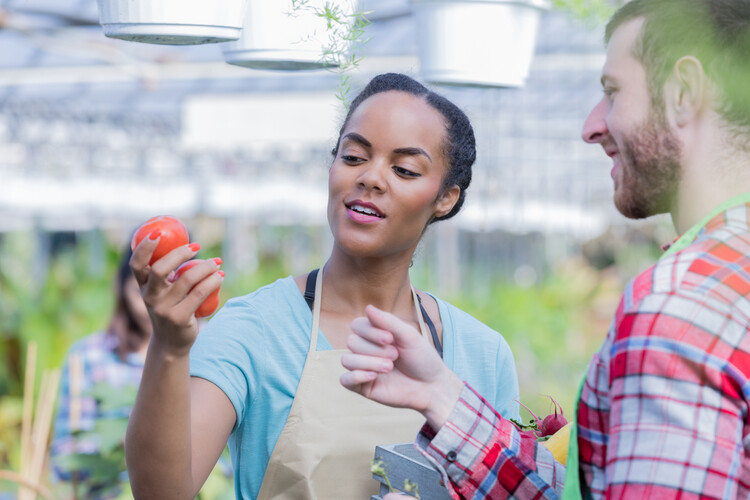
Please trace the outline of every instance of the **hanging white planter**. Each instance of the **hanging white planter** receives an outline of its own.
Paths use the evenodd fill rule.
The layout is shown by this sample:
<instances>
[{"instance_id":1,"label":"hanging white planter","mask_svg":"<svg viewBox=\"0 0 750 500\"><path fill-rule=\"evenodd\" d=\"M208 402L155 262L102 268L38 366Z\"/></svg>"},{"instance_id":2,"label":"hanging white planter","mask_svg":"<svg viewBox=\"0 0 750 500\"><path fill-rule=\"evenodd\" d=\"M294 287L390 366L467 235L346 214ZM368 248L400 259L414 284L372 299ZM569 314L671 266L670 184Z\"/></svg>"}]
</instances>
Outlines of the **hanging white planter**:
<instances>
[{"instance_id":1,"label":"hanging white planter","mask_svg":"<svg viewBox=\"0 0 750 500\"><path fill-rule=\"evenodd\" d=\"M534 50L540 14L548 5L545 0L411 0L415 18L420 72L425 80L435 83L463 85L506 87L522 86L529 72Z\"/></svg>"},{"instance_id":2,"label":"hanging white planter","mask_svg":"<svg viewBox=\"0 0 750 500\"><path fill-rule=\"evenodd\" d=\"M144 43L179 45L214 43L237 40L241 33L247 0L98 0L100 21L105 35L108 37Z\"/></svg>"},{"instance_id":3,"label":"hanging white planter","mask_svg":"<svg viewBox=\"0 0 750 500\"><path fill-rule=\"evenodd\" d=\"M342 18L348 20L354 12L355 0L310 0L295 8L291 0L249 0L245 17L242 34L239 40L222 45L225 61L230 64L259 69L294 70L317 69L339 65L336 56L325 55L327 50L339 52L344 49L340 36L341 30L345 29L344 25L334 23L329 27L326 18L320 15L326 6L332 7Z\"/></svg>"}]
</instances>

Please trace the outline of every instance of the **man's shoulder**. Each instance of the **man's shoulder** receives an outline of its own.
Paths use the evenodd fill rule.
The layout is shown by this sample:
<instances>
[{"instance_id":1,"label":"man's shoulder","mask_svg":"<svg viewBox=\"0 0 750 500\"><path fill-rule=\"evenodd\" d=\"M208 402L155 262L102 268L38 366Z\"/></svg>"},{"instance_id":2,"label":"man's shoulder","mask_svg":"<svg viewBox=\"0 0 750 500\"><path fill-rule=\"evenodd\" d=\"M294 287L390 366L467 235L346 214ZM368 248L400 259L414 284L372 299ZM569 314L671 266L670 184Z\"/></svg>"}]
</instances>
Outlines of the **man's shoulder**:
<instances>
[{"instance_id":1,"label":"man's shoulder","mask_svg":"<svg viewBox=\"0 0 750 500\"><path fill-rule=\"evenodd\" d=\"M741 232L728 230L721 234L713 234L708 237L701 238L681 251L664 257L635 277L627 288L633 302L654 294L668 294L684 291L709 295L717 288L740 281L744 282L750 292L750 232L746 231Z\"/></svg>"},{"instance_id":2,"label":"man's shoulder","mask_svg":"<svg viewBox=\"0 0 750 500\"><path fill-rule=\"evenodd\" d=\"M657 335L661 332L672 337L689 326L714 335L730 324L745 324L750 316L750 253L740 253L737 233L727 238L708 237L700 239L683 250L664 257L634 278L625 288L616 316L617 338L632 336L634 332L649 332L648 336ZM743 245L749 245L746 232Z\"/></svg>"}]
</instances>

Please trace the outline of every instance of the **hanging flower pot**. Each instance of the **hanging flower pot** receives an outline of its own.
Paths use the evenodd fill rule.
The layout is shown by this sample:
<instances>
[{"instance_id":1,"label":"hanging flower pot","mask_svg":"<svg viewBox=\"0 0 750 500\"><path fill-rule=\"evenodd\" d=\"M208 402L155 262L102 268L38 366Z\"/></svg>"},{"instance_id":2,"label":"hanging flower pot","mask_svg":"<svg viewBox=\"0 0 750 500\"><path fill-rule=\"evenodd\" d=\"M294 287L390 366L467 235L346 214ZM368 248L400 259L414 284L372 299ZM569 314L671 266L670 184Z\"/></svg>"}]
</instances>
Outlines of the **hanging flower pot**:
<instances>
[{"instance_id":1,"label":"hanging flower pot","mask_svg":"<svg viewBox=\"0 0 750 500\"><path fill-rule=\"evenodd\" d=\"M214 43L237 40L240 36L247 0L98 0L100 22L107 37L145 43L179 45Z\"/></svg>"},{"instance_id":2,"label":"hanging flower pot","mask_svg":"<svg viewBox=\"0 0 750 500\"><path fill-rule=\"evenodd\" d=\"M296 70L316 69L337 66L339 58L346 49L346 34L351 17L354 12L355 0L311 0L304 2L289 0L249 0L242 32L240 39L222 46L225 61L230 64L259 69Z\"/></svg>"},{"instance_id":3,"label":"hanging flower pot","mask_svg":"<svg viewBox=\"0 0 750 500\"><path fill-rule=\"evenodd\" d=\"M420 73L426 81L443 84L510 87L523 86L532 61L540 12L548 7L544 0L411 0L415 17Z\"/></svg>"}]
</instances>

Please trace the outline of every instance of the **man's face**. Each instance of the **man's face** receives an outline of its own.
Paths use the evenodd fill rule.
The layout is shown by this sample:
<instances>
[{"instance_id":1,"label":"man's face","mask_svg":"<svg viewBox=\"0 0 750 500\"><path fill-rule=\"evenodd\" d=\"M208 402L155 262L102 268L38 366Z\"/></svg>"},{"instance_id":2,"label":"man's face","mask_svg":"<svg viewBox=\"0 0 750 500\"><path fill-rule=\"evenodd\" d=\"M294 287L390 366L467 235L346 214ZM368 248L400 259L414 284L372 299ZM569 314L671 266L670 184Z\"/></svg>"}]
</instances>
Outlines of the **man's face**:
<instances>
[{"instance_id":1,"label":"man's face","mask_svg":"<svg viewBox=\"0 0 750 500\"><path fill-rule=\"evenodd\" d=\"M582 134L585 142L600 144L613 161L611 173L615 186L614 201L617 208L624 216L631 218L643 218L670 211L680 174L681 145L665 118L663 109L654 108L649 94L645 70L634 54L634 47L640 33L642 19L627 21L616 29L608 44L606 60L602 74L603 98L591 111L584 125Z\"/></svg>"}]
</instances>

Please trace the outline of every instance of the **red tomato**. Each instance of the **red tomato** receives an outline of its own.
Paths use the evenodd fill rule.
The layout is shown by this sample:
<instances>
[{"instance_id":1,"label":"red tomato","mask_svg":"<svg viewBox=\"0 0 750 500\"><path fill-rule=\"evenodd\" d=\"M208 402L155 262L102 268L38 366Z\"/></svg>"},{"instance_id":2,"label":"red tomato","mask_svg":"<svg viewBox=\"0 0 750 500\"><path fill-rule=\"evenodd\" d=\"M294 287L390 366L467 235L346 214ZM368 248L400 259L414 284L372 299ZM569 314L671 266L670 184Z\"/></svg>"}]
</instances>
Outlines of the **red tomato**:
<instances>
[{"instance_id":1,"label":"red tomato","mask_svg":"<svg viewBox=\"0 0 750 500\"><path fill-rule=\"evenodd\" d=\"M219 294L220 286L206 298L197 309L195 313L196 318L203 318L212 315L218 307L219 303ZM201 259L193 259L182 264L176 271L175 280L179 278L182 273L190 269L202 261Z\"/></svg>"},{"instance_id":2,"label":"red tomato","mask_svg":"<svg viewBox=\"0 0 750 500\"><path fill-rule=\"evenodd\" d=\"M131 249L134 249L145 238L157 229L161 230L160 240L148 264L152 264L174 249L189 243L189 237L187 229L183 223L177 218L170 216L158 216L152 218L147 221L136 230L131 241Z\"/></svg>"}]
</instances>

